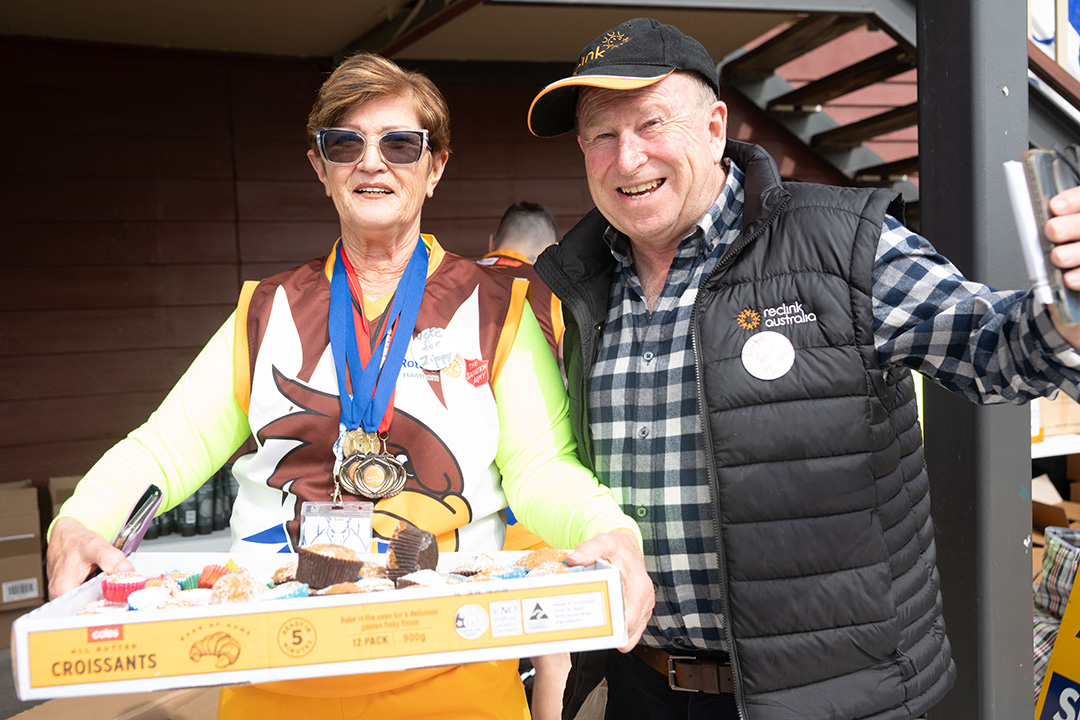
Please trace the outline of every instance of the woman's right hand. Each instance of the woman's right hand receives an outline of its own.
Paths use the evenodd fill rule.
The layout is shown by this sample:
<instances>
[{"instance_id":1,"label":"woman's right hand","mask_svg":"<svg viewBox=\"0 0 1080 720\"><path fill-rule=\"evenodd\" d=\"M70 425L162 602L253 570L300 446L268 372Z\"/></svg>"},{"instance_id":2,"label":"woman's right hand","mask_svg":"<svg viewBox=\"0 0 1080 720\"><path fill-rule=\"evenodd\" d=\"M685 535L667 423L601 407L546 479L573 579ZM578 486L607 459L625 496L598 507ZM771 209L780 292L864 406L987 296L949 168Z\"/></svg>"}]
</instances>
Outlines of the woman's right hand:
<instances>
[{"instance_id":1,"label":"woman's right hand","mask_svg":"<svg viewBox=\"0 0 1080 720\"><path fill-rule=\"evenodd\" d=\"M61 518L53 525L46 553L46 568L50 601L83 583L95 568L99 568L106 574L133 571L134 567L123 552L114 547L101 535L88 529L78 521L71 518Z\"/></svg>"}]
</instances>

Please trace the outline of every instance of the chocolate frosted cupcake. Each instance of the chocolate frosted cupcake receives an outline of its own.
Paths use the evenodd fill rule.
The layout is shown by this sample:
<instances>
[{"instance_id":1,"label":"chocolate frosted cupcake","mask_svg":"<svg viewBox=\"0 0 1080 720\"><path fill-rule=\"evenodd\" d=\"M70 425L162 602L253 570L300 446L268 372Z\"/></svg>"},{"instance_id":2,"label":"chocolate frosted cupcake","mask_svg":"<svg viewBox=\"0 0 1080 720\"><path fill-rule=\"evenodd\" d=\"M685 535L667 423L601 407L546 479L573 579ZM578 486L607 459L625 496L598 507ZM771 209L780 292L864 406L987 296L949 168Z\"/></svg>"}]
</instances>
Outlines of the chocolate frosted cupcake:
<instances>
[{"instance_id":1,"label":"chocolate frosted cupcake","mask_svg":"<svg viewBox=\"0 0 1080 720\"><path fill-rule=\"evenodd\" d=\"M397 589L416 586L421 587L429 587L449 584L446 578L445 578L433 569L425 569L404 575L396 581L396 585Z\"/></svg>"},{"instance_id":2,"label":"chocolate frosted cupcake","mask_svg":"<svg viewBox=\"0 0 1080 720\"><path fill-rule=\"evenodd\" d=\"M395 582L402 576L424 569L434 570L438 561L438 546L434 535L404 521L400 521L389 543L387 565L389 578Z\"/></svg>"},{"instance_id":3,"label":"chocolate frosted cupcake","mask_svg":"<svg viewBox=\"0 0 1080 720\"><path fill-rule=\"evenodd\" d=\"M312 589L320 589L344 582L355 582L364 563L356 552L349 547L331 544L314 544L298 548L298 560L295 579L301 583L305 583Z\"/></svg>"}]
</instances>

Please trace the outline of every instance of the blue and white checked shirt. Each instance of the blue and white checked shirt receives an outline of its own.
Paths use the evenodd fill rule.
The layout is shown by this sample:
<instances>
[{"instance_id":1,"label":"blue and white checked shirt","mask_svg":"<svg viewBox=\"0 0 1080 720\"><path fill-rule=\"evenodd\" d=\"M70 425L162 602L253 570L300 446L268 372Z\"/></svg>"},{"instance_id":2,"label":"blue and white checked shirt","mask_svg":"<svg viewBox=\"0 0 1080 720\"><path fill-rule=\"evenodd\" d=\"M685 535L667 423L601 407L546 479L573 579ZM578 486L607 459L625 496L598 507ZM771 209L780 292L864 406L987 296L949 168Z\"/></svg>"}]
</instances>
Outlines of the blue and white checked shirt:
<instances>
[{"instance_id":1,"label":"blue and white checked shirt","mask_svg":"<svg viewBox=\"0 0 1080 720\"><path fill-rule=\"evenodd\" d=\"M690 324L697 288L742 229L743 171L731 164L720 197L689 236L680 243L655 309L650 314L626 236L610 227L604 237L618 263L596 364L589 379L590 428L594 442L597 476L610 487L626 513L640 522L648 570L657 587L656 610L642 641L668 650L727 650L705 453L702 447ZM1080 379L1080 355L1064 342L1041 304L1032 302L1031 293L1001 292L967 280L928 241L886 216L875 260L873 295L874 330L880 365L906 365L965 398L981 403L1020 402L1048 394L1055 387L1075 388Z\"/></svg>"}]
</instances>

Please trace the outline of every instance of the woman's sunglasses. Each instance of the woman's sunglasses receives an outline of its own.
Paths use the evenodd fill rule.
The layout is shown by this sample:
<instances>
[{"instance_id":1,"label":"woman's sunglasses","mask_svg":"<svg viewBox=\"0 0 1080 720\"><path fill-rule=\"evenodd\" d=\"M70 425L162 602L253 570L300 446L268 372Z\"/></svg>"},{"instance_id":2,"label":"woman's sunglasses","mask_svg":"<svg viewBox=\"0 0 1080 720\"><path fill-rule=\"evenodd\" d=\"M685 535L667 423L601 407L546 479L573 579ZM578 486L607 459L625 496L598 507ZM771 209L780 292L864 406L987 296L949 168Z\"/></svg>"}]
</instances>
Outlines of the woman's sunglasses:
<instances>
[{"instance_id":1,"label":"woman's sunglasses","mask_svg":"<svg viewBox=\"0 0 1080 720\"><path fill-rule=\"evenodd\" d=\"M355 130L335 128L319 128L316 132L317 145L324 160L332 164L341 165L351 165L359 162L364 156L368 144L366 136L361 132ZM379 134L375 140L379 154L384 162L394 165L410 165L418 162L428 141L428 130L388 130Z\"/></svg>"}]
</instances>

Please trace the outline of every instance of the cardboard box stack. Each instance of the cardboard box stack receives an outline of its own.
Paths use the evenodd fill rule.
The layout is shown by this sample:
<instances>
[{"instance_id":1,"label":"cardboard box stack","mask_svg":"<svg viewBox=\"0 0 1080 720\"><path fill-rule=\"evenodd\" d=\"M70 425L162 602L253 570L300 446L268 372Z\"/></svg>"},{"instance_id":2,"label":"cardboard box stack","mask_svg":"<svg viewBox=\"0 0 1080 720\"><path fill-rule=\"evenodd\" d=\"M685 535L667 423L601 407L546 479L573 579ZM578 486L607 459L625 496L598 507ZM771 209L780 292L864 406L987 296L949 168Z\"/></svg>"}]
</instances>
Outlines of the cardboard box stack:
<instances>
[{"instance_id":1,"label":"cardboard box stack","mask_svg":"<svg viewBox=\"0 0 1080 720\"><path fill-rule=\"evenodd\" d=\"M1039 398L1036 405L1037 411L1038 422L1043 436L1053 436L1067 434L1080 434L1080 404L1070 398L1063 393L1059 392L1054 399ZM1033 438L1036 437L1037 431L1033 426Z\"/></svg>"},{"instance_id":2,"label":"cardboard box stack","mask_svg":"<svg viewBox=\"0 0 1080 720\"><path fill-rule=\"evenodd\" d=\"M10 631L13 620L43 603L44 589L42 547L37 489L28 481L0 484L0 647L6 648L10 646Z\"/></svg>"},{"instance_id":3,"label":"cardboard box stack","mask_svg":"<svg viewBox=\"0 0 1080 720\"><path fill-rule=\"evenodd\" d=\"M1080 482L1074 480L1070 484L1070 500L1064 500L1053 483L1047 475L1042 475L1032 479L1032 523L1033 577L1041 571L1043 550L1045 543L1045 528L1050 527L1080 527ZM1073 477L1073 456L1069 456L1069 478ZM1080 471L1080 456L1076 456L1078 468Z\"/></svg>"},{"instance_id":4,"label":"cardboard box stack","mask_svg":"<svg viewBox=\"0 0 1080 720\"><path fill-rule=\"evenodd\" d=\"M49 478L49 491L52 503L52 510L50 515L50 519L55 518L61 506L73 493L74 489L81 477L82 476L60 476Z\"/></svg>"}]
</instances>

